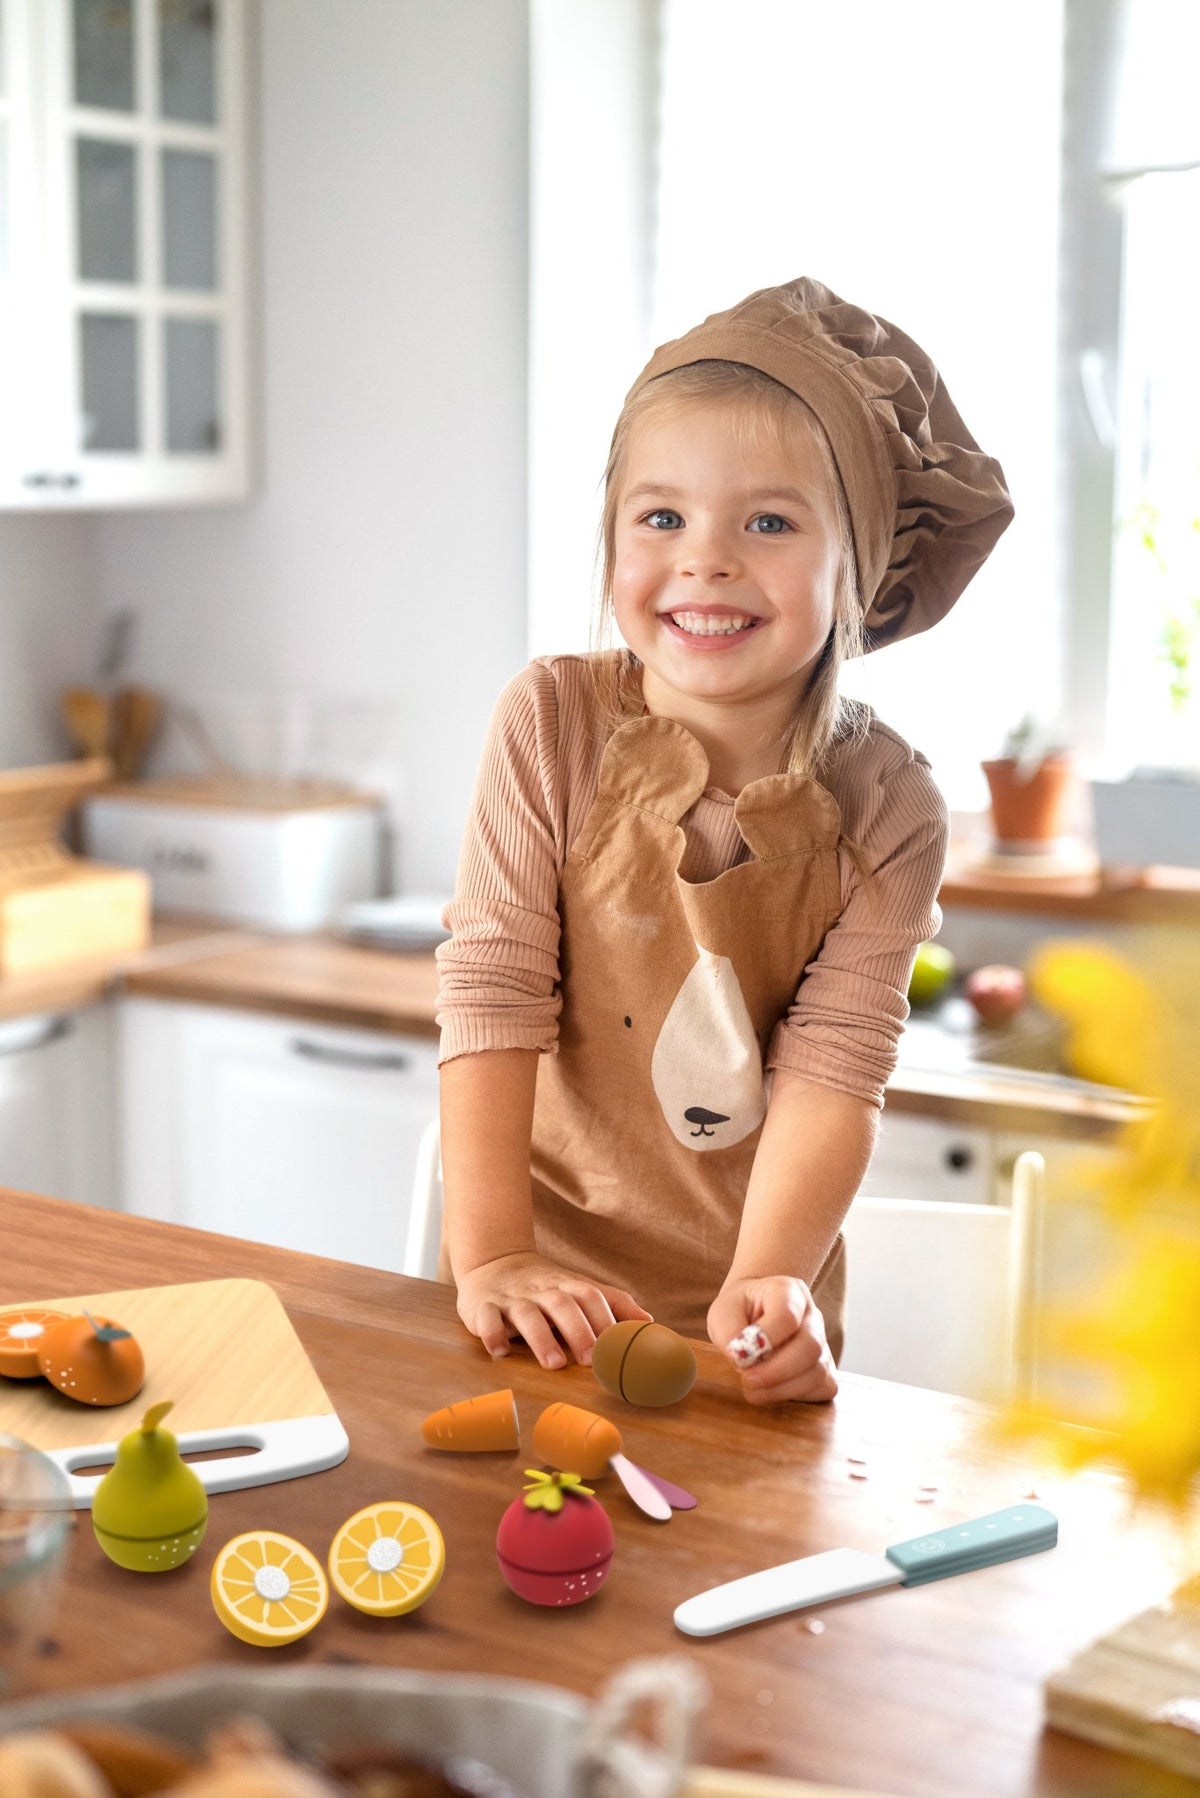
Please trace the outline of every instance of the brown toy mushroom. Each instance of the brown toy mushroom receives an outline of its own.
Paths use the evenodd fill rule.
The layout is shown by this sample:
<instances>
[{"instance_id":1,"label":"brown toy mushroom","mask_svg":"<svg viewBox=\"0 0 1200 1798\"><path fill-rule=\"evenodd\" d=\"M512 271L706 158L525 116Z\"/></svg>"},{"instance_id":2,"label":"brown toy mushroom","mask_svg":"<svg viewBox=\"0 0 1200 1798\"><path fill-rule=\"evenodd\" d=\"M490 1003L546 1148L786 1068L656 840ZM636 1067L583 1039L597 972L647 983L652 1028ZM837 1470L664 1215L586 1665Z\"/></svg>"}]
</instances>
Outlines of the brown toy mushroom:
<instances>
[{"instance_id":1,"label":"brown toy mushroom","mask_svg":"<svg viewBox=\"0 0 1200 1798\"><path fill-rule=\"evenodd\" d=\"M663 1407L681 1400L693 1386L697 1371L696 1356L685 1339L662 1324L637 1320L624 1320L603 1330L593 1347L591 1364L594 1373L604 1389L632 1404L645 1407Z\"/></svg>"}]
</instances>

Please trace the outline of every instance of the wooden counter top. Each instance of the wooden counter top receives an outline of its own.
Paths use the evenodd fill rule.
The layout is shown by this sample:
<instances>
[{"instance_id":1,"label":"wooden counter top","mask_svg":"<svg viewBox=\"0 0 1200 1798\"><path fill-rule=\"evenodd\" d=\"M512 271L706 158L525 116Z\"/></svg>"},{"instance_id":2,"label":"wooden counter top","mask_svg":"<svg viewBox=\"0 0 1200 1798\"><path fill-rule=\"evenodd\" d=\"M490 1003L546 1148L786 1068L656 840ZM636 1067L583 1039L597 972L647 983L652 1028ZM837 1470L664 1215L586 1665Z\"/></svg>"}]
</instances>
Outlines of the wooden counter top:
<instances>
[{"instance_id":1,"label":"wooden counter top","mask_svg":"<svg viewBox=\"0 0 1200 1798\"><path fill-rule=\"evenodd\" d=\"M83 1006L118 990L142 996L301 1018L313 1023L435 1038L436 968L432 954L397 954L351 943L323 933L277 936L199 920L157 919L151 947L117 961L101 958L0 981L0 1019ZM1107 1141L1135 1114L1130 1104L1115 1093L1111 1099L1021 1077L1019 1070L943 1072L901 1064L888 1086L889 1110L1021 1134Z\"/></svg>"},{"instance_id":2,"label":"wooden counter top","mask_svg":"<svg viewBox=\"0 0 1200 1798\"><path fill-rule=\"evenodd\" d=\"M246 936L224 947L214 941L211 953L128 970L122 977L122 989L132 993L264 1012L335 1025L436 1037L438 1033L434 1017L437 988L436 966L432 954L396 954L345 942L326 934L289 937Z\"/></svg>"},{"instance_id":3,"label":"wooden counter top","mask_svg":"<svg viewBox=\"0 0 1200 1798\"><path fill-rule=\"evenodd\" d=\"M209 955L262 940L222 922L199 919L155 917L149 947L118 956L111 953L69 961L51 967L0 977L0 1019L34 1016L39 1013L72 1010L104 999L120 986L124 979L138 971L162 970L178 962Z\"/></svg>"},{"instance_id":4,"label":"wooden counter top","mask_svg":"<svg viewBox=\"0 0 1200 1798\"><path fill-rule=\"evenodd\" d=\"M1192 927L1200 926L1200 870L1159 868L1100 869L1093 872L1036 877L1020 875L1018 858L1013 858L1013 871L1002 871L973 843L953 843L939 896L941 906L1036 914L1097 924L1112 923Z\"/></svg>"},{"instance_id":5,"label":"wooden counter top","mask_svg":"<svg viewBox=\"0 0 1200 1798\"><path fill-rule=\"evenodd\" d=\"M753 1409L742 1400L736 1371L707 1344L697 1345L700 1377L687 1399L665 1411L636 1411L601 1392L588 1369L543 1370L520 1348L497 1368L456 1320L452 1290L401 1276L29 1195L0 1191L0 1302L239 1275L268 1281L278 1293L350 1438L349 1459L324 1473L213 1497L207 1534L193 1562L162 1578L128 1574L100 1554L84 1513L72 1533L63 1596L27 1679L27 1694L68 1692L206 1663L243 1668L361 1664L514 1674L592 1694L629 1657L686 1654L711 1687L697 1757L713 1764L916 1798L1180 1798L1194 1783L1043 1727L1042 1681L1086 1642L1167 1595L1187 1570L1186 1545L1163 1521L1131 1514L1123 1488L1100 1475L1052 1481L1035 1472L1027 1454L989 1439L985 1408L942 1394L846 1375L834 1404ZM312 1635L264 1655L227 1634L212 1612L207 1583L215 1550L240 1531L273 1526L323 1552L337 1527L362 1504L401 1495L431 1511L446 1537L446 1575L429 1603L413 1615L381 1624L335 1600ZM518 1601L495 1566L495 1526L521 1485L533 1420L556 1399L584 1405L617 1420L631 1457L694 1491L699 1507L660 1525L634 1511L611 1476L597 1482L618 1541L610 1583L591 1603L551 1613ZM1034 1497L1061 1525L1056 1549L959 1577L822 1606L814 1632L812 1614L787 1616L709 1640L681 1637L671 1622L675 1604L709 1585L841 1544L869 1552ZM484 1455L435 1454L421 1445L419 1423L430 1409L504 1383L516 1392L524 1452Z\"/></svg>"}]
</instances>

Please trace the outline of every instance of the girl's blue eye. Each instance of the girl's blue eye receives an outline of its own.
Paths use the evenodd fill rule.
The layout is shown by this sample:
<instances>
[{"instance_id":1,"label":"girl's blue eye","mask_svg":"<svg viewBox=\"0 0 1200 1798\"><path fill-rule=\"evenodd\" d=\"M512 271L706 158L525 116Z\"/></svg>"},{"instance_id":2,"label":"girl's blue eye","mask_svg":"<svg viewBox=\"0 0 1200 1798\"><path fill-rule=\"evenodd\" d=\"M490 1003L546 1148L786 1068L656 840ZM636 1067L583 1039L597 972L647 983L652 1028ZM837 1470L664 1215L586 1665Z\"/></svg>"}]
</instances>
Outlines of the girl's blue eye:
<instances>
[{"instance_id":1,"label":"girl's blue eye","mask_svg":"<svg viewBox=\"0 0 1200 1798\"><path fill-rule=\"evenodd\" d=\"M751 528L761 527L756 534L780 534L791 528L780 515L770 514L759 515L751 521Z\"/></svg>"},{"instance_id":2,"label":"girl's blue eye","mask_svg":"<svg viewBox=\"0 0 1200 1798\"><path fill-rule=\"evenodd\" d=\"M680 514L670 508L660 508L647 515L644 522L656 529L672 530L677 529L682 525L683 521ZM672 522L661 524L655 522L659 520L667 520Z\"/></svg>"}]
</instances>

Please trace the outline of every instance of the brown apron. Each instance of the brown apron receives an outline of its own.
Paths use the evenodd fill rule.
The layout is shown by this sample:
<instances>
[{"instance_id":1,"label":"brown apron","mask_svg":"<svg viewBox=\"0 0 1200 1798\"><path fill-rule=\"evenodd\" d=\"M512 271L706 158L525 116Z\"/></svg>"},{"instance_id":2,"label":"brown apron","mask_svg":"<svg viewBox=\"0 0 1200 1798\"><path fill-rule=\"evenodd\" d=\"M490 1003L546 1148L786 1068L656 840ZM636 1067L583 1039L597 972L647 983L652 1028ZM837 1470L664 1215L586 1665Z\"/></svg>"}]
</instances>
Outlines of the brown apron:
<instances>
[{"instance_id":1,"label":"brown apron","mask_svg":"<svg viewBox=\"0 0 1200 1798\"><path fill-rule=\"evenodd\" d=\"M699 885L677 874L686 841L681 821L709 784L708 758L694 736L672 720L646 716L622 724L605 747L595 801L568 858L560 883L562 1008L557 1052L539 1061L532 1156L535 1235L540 1250L579 1272L628 1290L659 1320L695 1337L706 1337L706 1314L732 1262L749 1176L765 1111L764 1058L771 1036L840 908L838 857L840 810L831 794L809 777L780 774L747 785L735 803L735 818L754 857ZM812 1285L836 1360L841 1348L845 1266L840 1235Z\"/></svg>"}]
</instances>

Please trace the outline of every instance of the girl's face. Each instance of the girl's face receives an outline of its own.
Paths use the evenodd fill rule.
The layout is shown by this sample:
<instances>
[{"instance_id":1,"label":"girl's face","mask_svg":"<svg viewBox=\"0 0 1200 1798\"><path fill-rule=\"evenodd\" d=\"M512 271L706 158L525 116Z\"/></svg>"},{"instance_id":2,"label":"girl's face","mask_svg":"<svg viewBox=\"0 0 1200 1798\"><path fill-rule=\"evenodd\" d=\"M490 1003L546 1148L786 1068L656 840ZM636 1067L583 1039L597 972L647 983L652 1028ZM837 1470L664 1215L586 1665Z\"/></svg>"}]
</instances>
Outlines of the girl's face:
<instances>
[{"instance_id":1,"label":"girl's face","mask_svg":"<svg viewBox=\"0 0 1200 1798\"><path fill-rule=\"evenodd\" d=\"M841 550L836 516L817 448L802 430L738 432L738 403L692 402L664 416L643 418L632 430L615 518L612 604L620 634L644 666L643 691L649 710L670 713L680 700L754 709L779 705L781 721L792 716L832 627Z\"/></svg>"}]
</instances>

